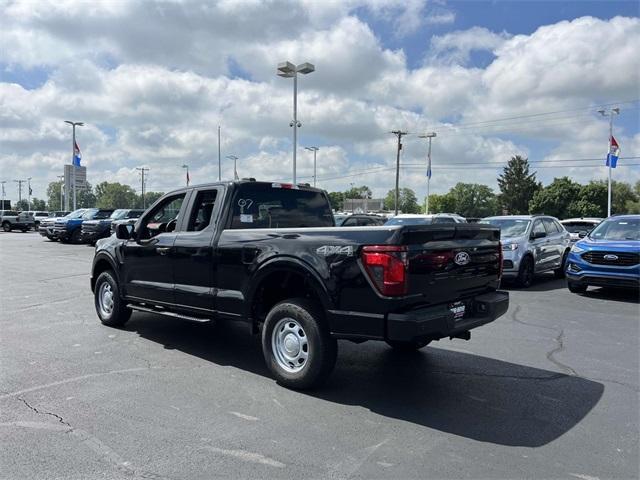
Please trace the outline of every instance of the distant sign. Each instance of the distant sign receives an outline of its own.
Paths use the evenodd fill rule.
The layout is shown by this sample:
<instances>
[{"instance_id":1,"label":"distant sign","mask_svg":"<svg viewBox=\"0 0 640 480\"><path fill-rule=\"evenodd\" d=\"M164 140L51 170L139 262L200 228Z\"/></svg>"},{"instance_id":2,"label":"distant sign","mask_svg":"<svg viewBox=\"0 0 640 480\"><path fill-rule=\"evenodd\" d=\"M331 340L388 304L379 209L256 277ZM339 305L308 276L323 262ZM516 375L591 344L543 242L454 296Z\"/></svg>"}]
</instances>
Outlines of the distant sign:
<instances>
[{"instance_id":1,"label":"distant sign","mask_svg":"<svg viewBox=\"0 0 640 480\"><path fill-rule=\"evenodd\" d=\"M86 167L82 166L66 165L64 167L64 179L65 189L71 189L73 184L74 172L75 168L75 181L76 189L81 189L86 188Z\"/></svg>"}]
</instances>

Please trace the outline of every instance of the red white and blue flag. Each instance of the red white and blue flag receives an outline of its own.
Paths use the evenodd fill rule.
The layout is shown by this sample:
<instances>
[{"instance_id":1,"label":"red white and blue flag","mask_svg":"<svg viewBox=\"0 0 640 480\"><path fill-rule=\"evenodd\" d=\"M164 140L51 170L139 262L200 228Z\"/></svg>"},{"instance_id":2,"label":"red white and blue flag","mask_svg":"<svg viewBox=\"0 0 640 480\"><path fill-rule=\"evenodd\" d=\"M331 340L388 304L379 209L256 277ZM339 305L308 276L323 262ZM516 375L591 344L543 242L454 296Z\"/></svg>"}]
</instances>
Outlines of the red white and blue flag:
<instances>
[{"instance_id":1,"label":"red white and blue flag","mask_svg":"<svg viewBox=\"0 0 640 480\"><path fill-rule=\"evenodd\" d=\"M74 142L74 150L73 161L73 165L78 167L82 165L80 165L81 159L81 152L77 142Z\"/></svg>"},{"instance_id":2,"label":"red white and blue flag","mask_svg":"<svg viewBox=\"0 0 640 480\"><path fill-rule=\"evenodd\" d=\"M611 166L611 168L616 168L618 159L619 157L620 149L615 137L611 136L610 141L609 151L607 155L606 162L606 166Z\"/></svg>"}]
</instances>

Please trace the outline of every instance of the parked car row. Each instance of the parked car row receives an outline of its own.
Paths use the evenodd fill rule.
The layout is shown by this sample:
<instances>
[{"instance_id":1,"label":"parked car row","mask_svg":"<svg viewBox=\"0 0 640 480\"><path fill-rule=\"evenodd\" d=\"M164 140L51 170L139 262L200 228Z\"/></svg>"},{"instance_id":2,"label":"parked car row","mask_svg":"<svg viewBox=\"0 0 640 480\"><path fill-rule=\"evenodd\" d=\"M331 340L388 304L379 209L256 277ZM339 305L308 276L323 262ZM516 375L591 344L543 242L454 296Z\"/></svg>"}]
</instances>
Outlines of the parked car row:
<instances>
[{"instance_id":1,"label":"parked car row","mask_svg":"<svg viewBox=\"0 0 640 480\"><path fill-rule=\"evenodd\" d=\"M128 222L134 221L142 214L143 210L137 209L115 209L82 208L61 217L48 218L41 220L38 230L40 234L52 241L60 241L64 243L84 243L95 244L97 240L111 236L111 227L113 222L123 221Z\"/></svg>"}]
</instances>

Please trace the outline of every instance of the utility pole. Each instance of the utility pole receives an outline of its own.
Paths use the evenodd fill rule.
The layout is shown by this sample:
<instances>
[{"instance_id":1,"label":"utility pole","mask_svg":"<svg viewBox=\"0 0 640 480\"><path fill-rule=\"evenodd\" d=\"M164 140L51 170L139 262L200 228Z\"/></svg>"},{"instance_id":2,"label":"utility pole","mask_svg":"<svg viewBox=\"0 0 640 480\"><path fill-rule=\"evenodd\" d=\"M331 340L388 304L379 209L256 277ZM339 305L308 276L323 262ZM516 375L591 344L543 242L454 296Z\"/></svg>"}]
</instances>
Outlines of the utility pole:
<instances>
[{"instance_id":1,"label":"utility pole","mask_svg":"<svg viewBox=\"0 0 640 480\"><path fill-rule=\"evenodd\" d=\"M0 184L1 184L2 194L2 208L0 209L4 210L6 209L5 206L5 194L6 196L5 189L5 184L8 182L4 181L1 181Z\"/></svg>"},{"instance_id":2,"label":"utility pole","mask_svg":"<svg viewBox=\"0 0 640 480\"><path fill-rule=\"evenodd\" d=\"M316 159L316 154L319 149L320 148L316 146L313 146L309 147L305 147L306 150L313 151L314 158L313 179L313 186L315 189L316 185L316 164L317 166Z\"/></svg>"},{"instance_id":3,"label":"utility pole","mask_svg":"<svg viewBox=\"0 0 640 480\"><path fill-rule=\"evenodd\" d=\"M141 172L141 188L142 208L144 209L146 208L145 199L145 172L149 172L149 168L141 167L136 167L136 171L137 170Z\"/></svg>"},{"instance_id":4,"label":"utility pole","mask_svg":"<svg viewBox=\"0 0 640 480\"><path fill-rule=\"evenodd\" d=\"M218 129L218 181L221 181L221 128L219 124Z\"/></svg>"},{"instance_id":5,"label":"utility pole","mask_svg":"<svg viewBox=\"0 0 640 480\"><path fill-rule=\"evenodd\" d=\"M431 132L424 135L420 135L419 138L428 138L429 141L428 146L428 155L427 178L427 193L425 201L425 214L429 214L429 205L430 185L430 181L432 172L431 167L432 166L431 161L431 155L432 139L438 135L434 132Z\"/></svg>"},{"instance_id":6,"label":"utility pole","mask_svg":"<svg viewBox=\"0 0 640 480\"><path fill-rule=\"evenodd\" d=\"M19 197L18 203L20 203L22 199L21 194L22 196L22 184L26 182L26 180L14 180L14 182L18 183Z\"/></svg>"},{"instance_id":7,"label":"utility pole","mask_svg":"<svg viewBox=\"0 0 640 480\"><path fill-rule=\"evenodd\" d=\"M64 176L65 175L57 176L57 177L60 181L60 206L59 210L62 211L64 210L63 201L63 195L64 179Z\"/></svg>"},{"instance_id":8,"label":"utility pole","mask_svg":"<svg viewBox=\"0 0 640 480\"><path fill-rule=\"evenodd\" d=\"M233 160L234 164L234 179L235 181L239 180L238 174L237 171L237 161L238 157L234 155L227 155L226 159L227 158Z\"/></svg>"},{"instance_id":9,"label":"utility pole","mask_svg":"<svg viewBox=\"0 0 640 480\"><path fill-rule=\"evenodd\" d=\"M612 170L611 161L609 155L611 152L612 140L613 120L613 116L620 114L620 109L616 107L611 109L608 113L604 110L597 111L604 117L609 116L609 147L607 155L608 173L608 192L607 215L608 217L611 216L612 198Z\"/></svg>"},{"instance_id":10,"label":"utility pole","mask_svg":"<svg viewBox=\"0 0 640 480\"><path fill-rule=\"evenodd\" d=\"M402 131L398 130L394 130L396 131L389 132L397 136L397 156L396 167L395 190L395 215L398 215L399 207L399 177L400 155L400 150L402 149L402 145L401 140L402 136L407 135L407 132Z\"/></svg>"},{"instance_id":11,"label":"utility pole","mask_svg":"<svg viewBox=\"0 0 640 480\"><path fill-rule=\"evenodd\" d=\"M65 119L65 123L71 124L73 130L72 139L72 162L71 162L73 174L72 177L73 205L73 210L75 211L77 207L76 196L76 169L77 167L75 162L76 150L76 126L84 126L84 122L74 122L66 120Z\"/></svg>"}]
</instances>

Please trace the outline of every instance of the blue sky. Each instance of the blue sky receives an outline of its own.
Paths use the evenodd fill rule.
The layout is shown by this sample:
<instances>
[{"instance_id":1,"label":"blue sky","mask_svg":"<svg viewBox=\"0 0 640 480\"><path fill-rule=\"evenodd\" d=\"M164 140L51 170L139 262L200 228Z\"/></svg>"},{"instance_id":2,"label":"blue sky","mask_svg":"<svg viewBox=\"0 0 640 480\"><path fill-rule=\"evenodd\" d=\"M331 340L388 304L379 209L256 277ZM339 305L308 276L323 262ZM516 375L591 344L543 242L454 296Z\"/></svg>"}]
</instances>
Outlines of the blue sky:
<instances>
[{"instance_id":1,"label":"blue sky","mask_svg":"<svg viewBox=\"0 0 640 480\"><path fill-rule=\"evenodd\" d=\"M168 190L182 183L182 163L190 163L193 181L209 181L217 178L217 125L223 126L222 155L238 155L240 174L262 178L287 178L291 169L291 82L275 76L275 65L283 60L315 62L317 71L300 79L299 116L304 126L299 130L299 177L308 179L312 172L306 145L319 145L319 184L329 190L342 190L354 181L369 185L380 196L392 187L394 142L387 131L398 128L417 134L435 130L433 192L445 192L458 181L486 183L494 188L502 164L515 154L527 155L538 169L538 177L545 183L562 174L582 182L602 178L606 171L591 161L563 162L604 156L608 123L595 112L605 104L620 102L621 113L614 121L623 156L640 156L640 63L637 52L640 39L638 1L506 2L402 0L351 0L347 2L288 1L215 3L194 1L166 2L152 0L96 3L92 9L80 8L73 1L8 1L0 14L2 42L13 47L0 51L0 102L3 133L0 142L2 180L33 176L34 194L40 198L68 160L69 134L63 120L71 118L88 124L78 134L90 182L117 181L139 188L136 166L150 167L148 190ZM412 135L406 137L401 182L423 195L425 142ZM630 181L640 180L640 166L625 166L615 174ZM231 166L224 161L222 176L231 177Z\"/></svg>"}]
</instances>

